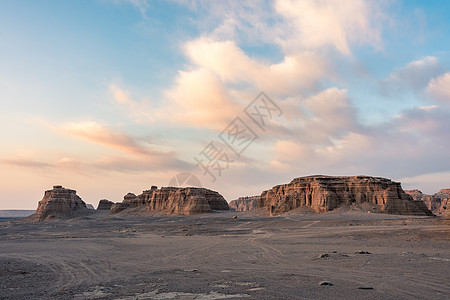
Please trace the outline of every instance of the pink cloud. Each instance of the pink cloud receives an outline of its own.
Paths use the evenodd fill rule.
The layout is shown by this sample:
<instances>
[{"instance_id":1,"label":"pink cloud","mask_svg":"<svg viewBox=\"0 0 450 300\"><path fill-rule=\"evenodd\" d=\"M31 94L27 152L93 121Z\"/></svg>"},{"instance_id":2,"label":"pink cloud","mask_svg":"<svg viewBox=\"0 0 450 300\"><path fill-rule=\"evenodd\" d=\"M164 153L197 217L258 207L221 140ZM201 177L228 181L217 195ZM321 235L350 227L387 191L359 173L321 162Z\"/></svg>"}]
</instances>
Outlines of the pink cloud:
<instances>
[{"instance_id":1,"label":"pink cloud","mask_svg":"<svg viewBox=\"0 0 450 300\"><path fill-rule=\"evenodd\" d=\"M450 103L450 73L446 73L441 76L432 79L429 83L427 89L428 94L434 99L435 99L444 103Z\"/></svg>"},{"instance_id":2,"label":"pink cloud","mask_svg":"<svg viewBox=\"0 0 450 300\"><path fill-rule=\"evenodd\" d=\"M158 110L152 108L150 102L146 101L137 101L133 99L129 91L122 88L114 84L110 84L109 89L112 96L115 104L119 105L121 109L124 109L125 111L132 120L137 123L144 123L153 122L155 118L158 114Z\"/></svg>"},{"instance_id":3,"label":"pink cloud","mask_svg":"<svg viewBox=\"0 0 450 300\"><path fill-rule=\"evenodd\" d=\"M141 145L133 138L125 134L113 131L95 122L82 122L80 123L67 123L60 127L59 131L64 134L70 136L101 145L114 149L127 154L138 155L156 155L160 154L159 152L150 148Z\"/></svg>"},{"instance_id":4,"label":"pink cloud","mask_svg":"<svg viewBox=\"0 0 450 300\"><path fill-rule=\"evenodd\" d=\"M200 68L190 71L180 71L175 84L166 94L170 102L161 114L168 120L181 124L199 128L208 128L213 130L220 131L231 122L242 108L233 100L227 89L217 77L206 69Z\"/></svg>"},{"instance_id":5,"label":"pink cloud","mask_svg":"<svg viewBox=\"0 0 450 300\"><path fill-rule=\"evenodd\" d=\"M248 57L233 41L219 41L204 37L186 43L185 48L186 54L192 63L217 75L222 81L234 83L242 81L255 86L257 89L262 90L272 95L277 94L286 94L299 93L302 89L314 87L318 80L327 73L328 68L325 62L325 58L311 52L299 52L294 55L289 55L284 57L283 61L273 64Z\"/></svg>"}]
</instances>

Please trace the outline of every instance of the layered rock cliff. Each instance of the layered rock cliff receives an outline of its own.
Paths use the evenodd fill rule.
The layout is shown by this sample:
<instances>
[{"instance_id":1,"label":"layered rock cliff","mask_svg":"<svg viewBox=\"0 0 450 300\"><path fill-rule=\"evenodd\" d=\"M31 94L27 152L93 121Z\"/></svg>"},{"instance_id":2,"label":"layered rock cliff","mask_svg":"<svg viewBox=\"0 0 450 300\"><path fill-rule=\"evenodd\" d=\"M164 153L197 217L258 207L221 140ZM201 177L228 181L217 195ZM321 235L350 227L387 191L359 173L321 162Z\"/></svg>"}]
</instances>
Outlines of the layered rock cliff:
<instances>
[{"instance_id":1,"label":"layered rock cliff","mask_svg":"<svg viewBox=\"0 0 450 300\"><path fill-rule=\"evenodd\" d=\"M137 196L131 192L125 195L123 202L114 204L111 208L111 215L129 208L140 207L148 211L164 211L170 214L181 214L188 215L200 213L207 213L216 210L229 210L228 202L217 192L203 188L195 188L191 187L187 188L171 187L162 187L161 189L157 189L157 187L153 187L149 190L143 191L143 193Z\"/></svg>"},{"instance_id":2,"label":"layered rock cliff","mask_svg":"<svg viewBox=\"0 0 450 300\"><path fill-rule=\"evenodd\" d=\"M41 221L56 218L71 218L92 213L87 207L85 202L77 195L75 190L67 189L61 186L54 186L52 190L45 191L44 196L40 202L39 200L37 211L29 218Z\"/></svg>"},{"instance_id":3,"label":"layered rock cliff","mask_svg":"<svg viewBox=\"0 0 450 300\"><path fill-rule=\"evenodd\" d=\"M249 211L257 208L258 207L258 203L260 196L252 196L250 197L243 197L236 200L234 200L230 201L229 206L231 210L238 211Z\"/></svg>"},{"instance_id":4,"label":"layered rock cliff","mask_svg":"<svg viewBox=\"0 0 450 300\"><path fill-rule=\"evenodd\" d=\"M263 192L258 203L258 207L264 207L273 215L280 214L298 207L307 206L318 212L324 212L333 210L342 205L349 205L353 203L360 203L369 202L378 208L380 212L395 214L422 215L432 215L430 211L424 206L416 204L410 196L403 191L400 183L392 181L388 179L379 177L359 176L348 177L344 176L340 177L319 175L315 176L302 177L293 179L289 184L280 185L276 186L269 190Z\"/></svg>"},{"instance_id":5,"label":"layered rock cliff","mask_svg":"<svg viewBox=\"0 0 450 300\"><path fill-rule=\"evenodd\" d=\"M428 208L430 210L436 215L441 216L445 214L447 210L449 199L450 189L441 189L439 192L432 195L423 194L420 190L416 189L414 190L405 190L405 192L411 196L415 201L423 201Z\"/></svg>"}]
</instances>

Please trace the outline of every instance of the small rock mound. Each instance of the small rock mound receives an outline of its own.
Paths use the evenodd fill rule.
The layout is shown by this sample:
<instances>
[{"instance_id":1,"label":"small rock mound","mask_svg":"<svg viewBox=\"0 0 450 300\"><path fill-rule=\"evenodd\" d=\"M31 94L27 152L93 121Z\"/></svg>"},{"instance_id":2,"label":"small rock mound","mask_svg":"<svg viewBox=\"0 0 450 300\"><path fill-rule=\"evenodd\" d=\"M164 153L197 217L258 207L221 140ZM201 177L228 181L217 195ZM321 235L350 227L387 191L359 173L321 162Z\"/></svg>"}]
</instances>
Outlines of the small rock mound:
<instances>
[{"instance_id":1,"label":"small rock mound","mask_svg":"<svg viewBox=\"0 0 450 300\"><path fill-rule=\"evenodd\" d=\"M111 208L110 215L130 208L141 208L147 211L164 211L170 214L181 214L188 215L202 213L208 213L214 210L229 210L228 202L218 193L209 189L189 187L188 188L172 187L163 187L159 190L155 185L149 190L143 191L143 193L137 196L131 192L125 195L122 203L115 203Z\"/></svg>"},{"instance_id":2,"label":"small rock mound","mask_svg":"<svg viewBox=\"0 0 450 300\"><path fill-rule=\"evenodd\" d=\"M87 207L85 202L77 195L75 190L67 189L59 185L57 185L51 190L45 191L43 199L38 204L35 214L31 215L29 218L33 220L42 221L57 218L72 218L92 213Z\"/></svg>"},{"instance_id":3,"label":"small rock mound","mask_svg":"<svg viewBox=\"0 0 450 300\"><path fill-rule=\"evenodd\" d=\"M101 201L100 199L98 206L97 205L97 210L110 210L112 206L115 203L106 199L102 199Z\"/></svg>"}]
</instances>

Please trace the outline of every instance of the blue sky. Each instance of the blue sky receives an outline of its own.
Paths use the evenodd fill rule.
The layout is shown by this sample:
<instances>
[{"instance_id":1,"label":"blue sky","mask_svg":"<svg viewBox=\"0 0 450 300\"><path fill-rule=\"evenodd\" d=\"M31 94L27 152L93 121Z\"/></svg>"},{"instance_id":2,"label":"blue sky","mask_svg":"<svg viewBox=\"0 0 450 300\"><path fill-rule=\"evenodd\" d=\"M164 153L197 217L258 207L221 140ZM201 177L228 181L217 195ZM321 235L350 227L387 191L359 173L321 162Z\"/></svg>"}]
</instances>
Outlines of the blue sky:
<instances>
[{"instance_id":1,"label":"blue sky","mask_svg":"<svg viewBox=\"0 0 450 300\"><path fill-rule=\"evenodd\" d=\"M450 185L449 135L450 95L450 3L439 1L319 1L305 0L243 1L151 1L142 0L90 1L7 1L0 2L0 163L3 172L0 179L0 208L34 208L45 190L57 183L76 189L85 201L95 204L104 197L117 202L128 192L139 193L153 185L164 186L179 172L195 173L204 186L219 191L230 201L238 196L259 194L263 190L297 177L313 174L350 175L366 174L386 177L401 181L404 188L419 188L431 194ZM254 129L259 137L237 158L218 136L235 117L241 117L250 126L255 126L242 111L263 90L283 111L283 116L269 120L265 131ZM213 182L193 160L212 140L234 160Z\"/></svg>"}]
</instances>

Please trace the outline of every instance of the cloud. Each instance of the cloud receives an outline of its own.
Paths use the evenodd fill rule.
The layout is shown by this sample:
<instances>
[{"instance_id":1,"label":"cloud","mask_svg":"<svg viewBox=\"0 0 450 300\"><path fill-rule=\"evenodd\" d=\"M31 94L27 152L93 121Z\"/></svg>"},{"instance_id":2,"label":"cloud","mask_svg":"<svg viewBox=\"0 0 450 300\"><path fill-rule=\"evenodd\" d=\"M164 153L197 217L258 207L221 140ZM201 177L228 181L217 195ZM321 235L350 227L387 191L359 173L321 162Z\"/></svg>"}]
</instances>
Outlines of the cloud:
<instances>
[{"instance_id":1,"label":"cloud","mask_svg":"<svg viewBox=\"0 0 450 300\"><path fill-rule=\"evenodd\" d=\"M198 68L191 71L179 71L175 84L170 90L166 91L166 96L170 101L162 114L169 120L181 124L199 128L207 128L220 131L224 128L234 119L241 108L232 98L227 89L219 79L219 78L204 68Z\"/></svg>"},{"instance_id":2,"label":"cloud","mask_svg":"<svg viewBox=\"0 0 450 300\"><path fill-rule=\"evenodd\" d=\"M432 78L442 73L443 69L437 57L429 56L425 57L411 62L402 67L395 70L385 79L379 82L379 89L382 95L389 96L395 96L401 93L408 92L422 92Z\"/></svg>"},{"instance_id":3,"label":"cloud","mask_svg":"<svg viewBox=\"0 0 450 300\"><path fill-rule=\"evenodd\" d=\"M118 105L123 109L127 111L128 115L134 122L139 123L144 123L153 122L158 113L157 109L152 109L151 104L146 101L137 101L132 99L130 92L126 90L121 88L114 84L110 84L109 89L114 101L114 103Z\"/></svg>"},{"instance_id":4,"label":"cloud","mask_svg":"<svg viewBox=\"0 0 450 300\"><path fill-rule=\"evenodd\" d=\"M382 48L382 42L380 37L381 31L381 21L383 17L378 6L373 2L358 0L339 0L323 1L305 0L301 1L287 0L277 0L274 5L277 12L286 20L289 25L287 36L282 42L283 47L290 52L298 48L309 49L317 49L329 45L333 46L341 53L345 55L351 55L350 43L355 42L362 44L368 44L378 49Z\"/></svg>"},{"instance_id":5,"label":"cloud","mask_svg":"<svg viewBox=\"0 0 450 300\"><path fill-rule=\"evenodd\" d=\"M216 40L233 40L247 44L272 43L276 40L277 32L280 28L276 25L279 23L278 16L274 14L272 1L261 0L245 1L219 1L198 0L194 1L175 1L186 6L196 13L200 16L196 21L201 32L207 33L207 36Z\"/></svg>"},{"instance_id":6,"label":"cloud","mask_svg":"<svg viewBox=\"0 0 450 300\"><path fill-rule=\"evenodd\" d=\"M353 104L347 94L347 90L333 87L322 91L308 98L290 98L280 103L280 106L285 113L286 118L277 123L268 134L281 139L292 139L306 144L326 146L333 144L333 140L338 138L344 135L348 132L358 130L357 116Z\"/></svg>"},{"instance_id":7,"label":"cloud","mask_svg":"<svg viewBox=\"0 0 450 300\"><path fill-rule=\"evenodd\" d=\"M115 2L119 2L117 3L123 2L131 4L133 6L139 10L143 18L147 18L147 11L150 7L149 1L147 0L115 0Z\"/></svg>"},{"instance_id":8,"label":"cloud","mask_svg":"<svg viewBox=\"0 0 450 300\"><path fill-rule=\"evenodd\" d=\"M152 148L139 142L137 139L123 133L113 131L95 122L82 122L80 123L67 123L63 125L59 131L66 135L90 142L105 146L109 148L117 150L125 155L114 156L108 155L104 155L96 160L89 163L90 167L99 168L105 170L112 170L122 172L137 172L166 169L169 170L176 169L180 169L184 170L192 166L176 157L175 151L164 151ZM57 163L60 165L73 166L73 161L65 159Z\"/></svg>"},{"instance_id":9,"label":"cloud","mask_svg":"<svg viewBox=\"0 0 450 300\"><path fill-rule=\"evenodd\" d=\"M127 154L138 155L150 155L159 154L158 152L150 148L141 145L133 138L125 134L112 131L101 125L95 122L82 122L80 123L67 123L61 126L59 131L67 135L91 142L103 145Z\"/></svg>"},{"instance_id":10,"label":"cloud","mask_svg":"<svg viewBox=\"0 0 450 300\"><path fill-rule=\"evenodd\" d=\"M203 32L209 32L207 36L217 40L234 40L242 44L275 44L282 47L284 52L290 55L309 50L315 50L327 46L332 46L341 53L347 55L351 54L350 45L354 43L371 45L378 49L382 48L381 32L382 22L387 18L381 12L382 8L380 4L372 1L358 0L336 0L324 1L304 0L300 1L286 0L278 0L272 1L257 0L253 1L197 1L181 2L195 11L210 16L199 20L199 26Z\"/></svg>"},{"instance_id":11,"label":"cloud","mask_svg":"<svg viewBox=\"0 0 450 300\"><path fill-rule=\"evenodd\" d=\"M6 164L14 166L29 168L34 169L46 169L51 168L54 166L51 164L34 160L24 159L0 159L0 163Z\"/></svg>"},{"instance_id":12,"label":"cloud","mask_svg":"<svg viewBox=\"0 0 450 300\"><path fill-rule=\"evenodd\" d=\"M134 157L114 156L103 157L93 163L96 168L124 173L130 173L151 172L163 170L163 171L176 170L176 171L191 170L194 168L194 165L181 160L177 159L172 155L166 155L160 157L157 159L142 159Z\"/></svg>"},{"instance_id":13,"label":"cloud","mask_svg":"<svg viewBox=\"0 0 450 300\"><path fill-rule=\"evenodd\" d=\"M358 115L345 89L330 88L311 97L291 102L292 108L301 117L297 119L293 118L287 119L284 125L289 129L288 133L277 133L268 153L270 163L264 169L269 169L279 176L289 174L296 176L321 173L342 175L363 174L397 178L408 176L415 176L432 172L440 172L447 171L450 167L450 161L448 132L450 132L450 110L446 107L439 107L435 105L420 106L404 110L400 114L384 123L367 126L361 124L358 120ZM296 108L293 103L298 103Z\"/></svg>"},{"instance_id":14,"label":"cloud","mask_svg":"<svg viewBox=\"0 0 450 300\"><path fill-rule=\"evenodd\" d=\"M449 181L450 183L450 172L435 172L431 173L428 173L415 176L407 176L399 179L402 183L402 187L405 189L414 189L420 187L422 192L426 194L433 194L439 191L444 188L449 188L450 186Z\"/></svg>"},{"instance_id":15,"label":"cloud","mask_svg":"<svg viewBox=\"0 0 450 300\"><path fill-rule=\"evenodd\" d=\"M313 116L308 125L309 129L328 136L339 136L343 131L345 132L355 128L356 118L356 113L347 95L347 90L344 90L336 88L330 88L324 91L323 91L316 95L309 98L304 101L304 107L308 109Z\"/></svg>"},{"instance_id":16,"label":"cloud","mask_svg":"<svg viewBox=\"0 0 450 300\"><path fill-rule=\"evenodd\" d=\"M443 103L450 103L450 73L448 72L443 75L436 78L431 79L427 87L427 92L429 96Z\"/></svg>"},{"instance_id":17,"label":"cloud","mask_svg":"<svg viewBox=\"0 0 450 300\"><path fill-rule=\"evenodd\" d=\"M242 81L255 86L258 90L263 90L271 94L287 94L298 93L303 89L313 87L327 72L327 67L324 58L311 52L300 52L294 55L285 56L282 62L272 64L264 61L248 57L233 41L219 41L208 38L202 37L185 44L185 52L187 57L191 60L193 64L217 74L222 81L235 83Z\"/></svg>"},{"instance_id":18,"label":"cloud","mask_svg":"<svg viewBox=\"0 0 450 300\"><path fill-rule=\"evenodd\" d=\"M34 171L41 173L46 173L58 171L63 172L70 172L79 174L84 175L88 175L86 168L90 167L83 162L75 159L65 157L56 161L51 162L47 162L41 161L37 159L29 159L18 157L16 158L8 159L4 159L0 160L0 163L7 164L12 166L24 168L28 168Z\"/></svg>"}]
</instances>

